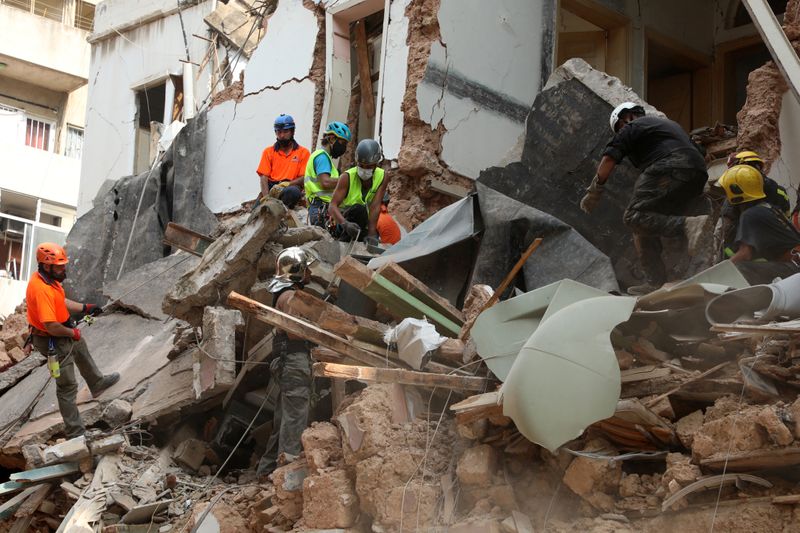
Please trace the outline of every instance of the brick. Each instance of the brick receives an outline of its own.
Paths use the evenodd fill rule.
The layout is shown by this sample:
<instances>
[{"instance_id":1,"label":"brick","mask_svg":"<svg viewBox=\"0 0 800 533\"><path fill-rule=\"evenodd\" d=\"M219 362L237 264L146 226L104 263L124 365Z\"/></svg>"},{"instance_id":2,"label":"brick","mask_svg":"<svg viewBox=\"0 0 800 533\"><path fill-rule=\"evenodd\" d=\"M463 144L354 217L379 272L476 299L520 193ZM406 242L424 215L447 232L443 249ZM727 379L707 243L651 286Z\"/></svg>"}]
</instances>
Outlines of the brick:
<instances>
[{"instance_id":1,"label":"brick","mask_svg":"<svg viewBox=\"0 0 800 533\"><path fill-rule=\"evenodd\" d=\"M469 485L491 485L494 473L497 467L497 453L494 448L485 444L467 449L459 460L456 471L459 480L462 484Z\"/></svg>"}]
</instances>

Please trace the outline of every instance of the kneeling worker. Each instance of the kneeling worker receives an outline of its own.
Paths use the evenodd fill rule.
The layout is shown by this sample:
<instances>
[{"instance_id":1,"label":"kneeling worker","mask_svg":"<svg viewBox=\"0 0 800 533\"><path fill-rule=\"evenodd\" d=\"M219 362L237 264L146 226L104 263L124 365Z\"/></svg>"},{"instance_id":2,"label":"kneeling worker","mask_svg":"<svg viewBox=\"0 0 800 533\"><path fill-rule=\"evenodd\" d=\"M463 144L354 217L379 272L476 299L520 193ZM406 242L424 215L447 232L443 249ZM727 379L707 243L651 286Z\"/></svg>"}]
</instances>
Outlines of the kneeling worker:
<instances>
[{"instance_id":1,"label":"kneeling worker","mask_svg":"<svg viewBox=\"0 0 800 533\"><path fill-rule=\"evenodd\" d=\"M264 454L260 460L257 469L257 476L264 478L276 468L278 459L281 454L296 456L302 452L301 436L308 423L312 382L310 350L311 345L300 337L288 333L282 330L277 330L273 342L273 352L275 356L270 365L270 371L280 390L274 414L272 430ZM310 267L316 259L300 247L290 247L282 251L278 256L276 262L276 275L269 281L268 289L273 295L273 307L284 312L289 312L287 306L295 291L300 291L310 279Z\"/></svg>"},{"instance_id":2,"label":"kneeling worker","mask_svg":"<svg viewBox=\"0 0 800 533\"><path fill-rule=\"evenodd\" d=\"M760 172L751 166L737 165L728 170L718 182L725 191L728 200L738 212L738 226L734 242L735 252L730 259L734 263L750 284L763 284L770 283L777 277L784 278L800 272L797 261L800 256L800 235L780 208L773 205L769 202L765 193L763 178Z\"/></svg>"},{"instance_id":3,"label":"kneeling worker","mask_svg":"<svg viewBox=\"0 0 800 533\"><path fill-rule=\"evenodd\" d=\"M388 184L384 170L377 165L382 161L382 151L379 143L372 139L364 139L357 145L355 154L356 166L346 170L347 179L338 180L329 208L331 217L337 225L334 236L349 241L357 239L362 240L369 244L378 245L379 241L377 223L381 206Z\"/></svg>"},{"instance_id":4,"label":"kneeling worker","mask_svg":"<svg viewBox=\"0 0 800 533\"><path fill-rule=\"evenodd\" d=\"M295 130L295 121L290 115L282 114L274 120L274 129L276 141L272 146L268 146L263 152L256 172L260 178L260 192L259 199L269 196L282 200L288 209L293 209L302 198L302 190L304 182L305 170L309 157L308 149L298 144L294 138Z\"/></svg>"},{"instance_id":5,"label":"kneeling worker","mask_svg":"<svg viewBox=\"0 0 800 533\"><path fill-rule=\"evenodd\" d=\"M306 167L304 181L304 186L308 207L308 214L309 224L323 227L327 227L328 221L328 207L339 177L339 172L333 161L344 154L352 137L349 127L343 123L334 121L328 124L321 141L322 147L311 154Z\"/></svg>"},{"instance_id":6,"label":"kneeling worker","mask_svg":"<svg viewBox=\"0 0 800 533\"><path fill-rule=\"evenodd\" d=\"M97 397L101 392L115 384L120 378L118 373L103 375L97 367L79 330L71 318L69 313L82 313L94 316L103 311L93 304L83 304L67 299L61 283L66 277L67 256L63 248L55 243L42 243L37 248L38 272L31 277L26 290L27 316L31 328L33 345L43 355L55 355L60 365L60 376L56 377L56 394L60 411L65 425L66 437L71 438L83 435L85 431L76 402L78 390L74 366L76 365L88 385L93 397Z\"/></svg>"}]
</instances>

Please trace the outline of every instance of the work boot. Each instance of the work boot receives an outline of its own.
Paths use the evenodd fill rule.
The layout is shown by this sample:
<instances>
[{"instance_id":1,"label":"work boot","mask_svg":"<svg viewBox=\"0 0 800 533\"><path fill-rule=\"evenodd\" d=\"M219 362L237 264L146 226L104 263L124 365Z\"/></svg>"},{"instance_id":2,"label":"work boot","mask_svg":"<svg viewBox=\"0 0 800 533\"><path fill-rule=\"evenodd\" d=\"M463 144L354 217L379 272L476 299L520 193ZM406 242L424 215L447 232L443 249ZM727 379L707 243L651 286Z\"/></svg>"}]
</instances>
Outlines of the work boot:
<instances>
[{"instance_id":1,"label":"work boot","mask_svg":"<svg viewBox=\"0 0 800 533\"><path fill-rule=\"evenodd\" d=\"M702 246L708 243L709 239L713 238L713 221L709 215L701 215L699 216L686 216L684 225L688 246L688 251L690 255L694 255L701 251Z\"/></svg>"},{"instance_id":2,"label":"work boot","mask_svg":"<svg viewBox=\"0 0 800 533\"><path fill-rule=\"evenodd\" d=\"M96 383L94 387L90 389L93 397L97 397L105 390L112 386L120 380L120 374L116 372L103 376L100 381Z\"/></svg>"},{"instance_id":3,"label":"work boot","mask_svg":"<svg viewBox=\"0 0 800 533\"><path fill-rule=\"evenodd\" d=\"M652 292L658 289L659 287L647 283L640 285L632 286L627 289L627 294L633 296L643 296Z\"/></svg>"}]
</instances>

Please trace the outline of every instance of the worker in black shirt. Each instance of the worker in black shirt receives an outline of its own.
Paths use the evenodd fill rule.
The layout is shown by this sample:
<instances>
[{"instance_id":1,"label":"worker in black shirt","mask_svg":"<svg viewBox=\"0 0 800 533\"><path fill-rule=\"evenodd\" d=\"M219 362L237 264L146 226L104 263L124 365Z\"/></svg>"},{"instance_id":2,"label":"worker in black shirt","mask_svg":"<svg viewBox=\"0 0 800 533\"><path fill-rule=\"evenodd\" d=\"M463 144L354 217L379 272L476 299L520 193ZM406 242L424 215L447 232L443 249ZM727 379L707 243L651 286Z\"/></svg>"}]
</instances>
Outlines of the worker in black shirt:
<instances>
[{"instance_id":1,"label":"worker in black shirt","mask_svg":"<svg viewBox=\"0 0 800 533\"><path fill-rule=\"evenodd\" d=\"M628 288L629 294L644 294L657 288L667 281L667 271L661 256L662 249L661 238L686 236L690 254L695 254L705 237L712 234L712 222L708 216L684 216L695 197L701 196L708 178L705 161L699 150L677 123L665 118L646 116L643 107L632 102L627 102L615 108L610 117L611 128L615 135L605 149L596 173L581 202L581 209L589 214L599 203L606 182L615 166L627 157L641 173L635 184L631 199L622 219L634 232L634 242L646 279L646 284Z\"/></svg>"},{"instance_id":2,"label":"worker in black shirt","mask_svg":"<svg viewBox=\"0 0 800 533\"><path fill-rule=\"evenodd\" d=\"M726 165L729 169L738 165L745 165L753 167L760 172L763 180L763 191L766 196L766 201L783 212L787 217L791 216L789 196L785 188L764 174L763 168L764 162L756 152L750 151L742 151L729 155ZM722 245L722 258L730 258L733 254L733 245L738 227L739 210L726 199L721 209L722 223L721 237ZM714 184L721 187L722 177Z\"/></svg>"},{"instance_id":3,"label":"worker in black shirt","mask_svg":"<svg viewBox=\"0 0 800 533\"><path fill-rule=\"evenodd\" d=\"M727 199L739 212L738 227L734 245L737 249L731 259L750 284L761 284L770 283L777 277L784 278L800 272L797 261L800 257L800 235L781 209L769 203L764 190L762 174L754 168L746 165L737 165L728 170L719 181L725 191Z\"/></svg>"}]
</instances>

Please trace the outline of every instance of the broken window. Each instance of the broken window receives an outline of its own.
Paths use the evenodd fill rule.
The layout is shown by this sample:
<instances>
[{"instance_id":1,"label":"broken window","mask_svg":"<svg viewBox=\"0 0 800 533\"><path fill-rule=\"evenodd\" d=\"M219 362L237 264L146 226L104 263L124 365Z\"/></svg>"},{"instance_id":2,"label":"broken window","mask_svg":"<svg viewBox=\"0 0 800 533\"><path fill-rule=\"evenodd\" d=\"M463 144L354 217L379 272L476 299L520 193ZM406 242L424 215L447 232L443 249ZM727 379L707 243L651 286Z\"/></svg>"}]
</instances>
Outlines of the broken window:
<instances>
[{"instance_id":1,"label":"broken window","mask_svg":"<svg viewBox=\"0 0 800 533\"><path fill-rule=\"evenodd\" d=\"M166 91L166 83L162 83L136 91L137 111L137 120L134 167L135 174L147 171L150 167L155 155L155 150L152 145L157 141L157 137L154 141L154 131L159 131L164 122Z\"/></svg>"},{"instance_id":2,"label":"broken window","mask_svg":"<svg viewBox=\"0 0 800 533\"><path fill-rule=\"evenodd\" d=\"M375 137L375 126L376 104L378 97L378 83L380 76L380 55L382 47L383 33L384 11L382 10L350 24L350 35L351 57L356 59L351 62L351 79L352 83L351 104L348 119L358 139L371 138Z\"/></svg>"},{"instance_id":3,"label":"broken window","mask_svg":"<svg viewBox=\"0 0 800 533\"><path fill-rule=\"evenodd\" d=\"M736 114L745 104L748 79L750 73L772 59L771 54L762 41L757 44L747 46L733 50L724 54L723 59L724 76L723 80L723 119L726 124L737 124Z\"/></svg>"}]
</instances>

